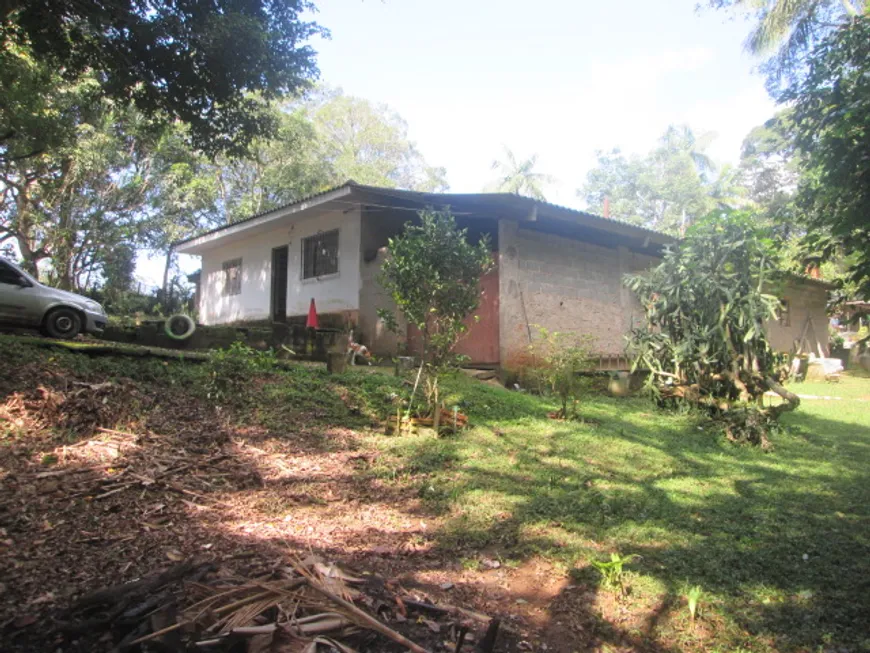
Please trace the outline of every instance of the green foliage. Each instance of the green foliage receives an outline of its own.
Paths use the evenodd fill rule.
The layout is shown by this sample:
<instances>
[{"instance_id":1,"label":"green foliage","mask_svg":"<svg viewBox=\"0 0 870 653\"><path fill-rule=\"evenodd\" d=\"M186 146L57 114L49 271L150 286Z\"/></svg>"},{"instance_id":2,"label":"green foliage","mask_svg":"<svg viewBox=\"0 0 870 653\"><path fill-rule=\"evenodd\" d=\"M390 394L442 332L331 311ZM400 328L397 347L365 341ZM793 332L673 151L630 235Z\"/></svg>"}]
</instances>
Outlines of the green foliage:
<instances>
[{"instance_id":1,"label":"green foliage","mask_svg":"<svg viewBox=\"0 0 870 653\"><path fill-rule=\"evenodd\" d=\"M717 204L717 196L728 195L731 191L714 182L712 176L714 166L705 151L712 138L711 134L696 135L688 126L670 126L661 138L658 146L643 157L626 157L617 149L610 152L598 152L598 164L588 173L586 182L577 194L585 199L591 211L603 214L605 198L609 200L610 216L635 224L677 235L689 224L710 212Z\"/></svg>"},{"instance_id":2,"label":"green foliage","mask_svg":"<svg viewBox=\"0 0 870 653\"><path fill-rule=\"evenodd\" d=\"M611 589L618 589L624 592L623 579L625 565L641 557L635 554L623 556L616 552L611 552L609 561L590 560L590 564L601 573L603 581L605 586Z\"/></svg>"},{"instance_id":3,"label":"green foliage","mask_svg":"<svg viewBox=\"0 0 870 653\"><path fill-rule=\"evenodd\" d=\"M851 280L862 294L870 294L870 190L866 181L870 173L870 15L864 14L840 26L812 51L803 62L807 72L801 81L793 83L781 97L781 101L793 103L798 147L807 154L797 203L806 212L808 229L807 246L828 258L835 257L841 252L853 257L848 263Z\"/></svg>"},{"instance_id":4,"label":"green foliage","mask_svg":"<svg viewBox=\"0 0 870 653\"><path fill-rule=\"evenodd\" d=\"M573 333L554 332L539 326L537 339L528 348L530 356L529 366L524 370L524 378L540 392L551 393L558 398L561 406L558 416L565 418L576 416L576 405L581 395L589 387L589 378L583 374L591 369L590 349L593 341L593 337Z\"/></svg>"},{"instance_id":5,"label":"green foliage","mask_svg":"<svg viewBox=\"0 0 870 653\"><path fill-rule=\"evenodd\" d=\"M249 395L253 388L252 383L257 375L274 371L275 359L274 352L268 351L256 350L237 340L226 349L220 349L210 352L208 360L205 365L207 380L204 386L206 397L216 402L241 402Z\"/></svg>"},{"instance_id":6,"label":"green foliage","mask_svg":"<svg viewBox=\"0 0 870 653\"><path fill-rule=\"evenodd\" d=\"M687 608L689 612L691 621L694 623L698 610L703 592L701 585L696 585L688 589L686 593Z\"/></svg>"},{"instance_id":7,"label":"green foliage","mask_svg":"<svg viewBox=\"0 0 870 653\"><path fill-rule=\"evenodd\" d=\"M493 267L488 234L475 244L468 243L466 229L458 229L454 216L448 212L424 211L419 214L420 224L407 223L403 233L389 240L389 255L383 266L380 281L405 319L421 331L423 357L429 365L440 368L452 362L454 347L467 329L464 319L477 308L480 294L479 278ZM396 324L395 316L389 311L379 311L380 315L392 325Z\"/></svg>"},{"instance_id":8,"label":"green foliage","mask_svg":"<svg viewBox=\"0 0 870 653\"><path fill-rule=\"evenodd\" d=\"M341 89L324 89L308 97L299 108L312 126L317 142L317 160L328 168L332 184L339 184L351 179L362 184L434 192L441 192L447 189L446 170L428 164L413 142L408 139L408 125L401 116L388 106L345 94Z\"/></svg>"},{"instance_id":9,"label":"green foliage","mask_svg":"<svg viewBox=\"0 0 870 653\"><path fill-rule=\"evenodd\" d=\"M747 50L766 59L761 68L768 76L768 88L773 91L784 81L794 81L804 74L803 60L815 46L846 20L861 13L866 13L870 7L865 0L708 0L710 6L719 9L735 9L752 14L756 22L746 41Z\"/></svg>"},{"instance_id":10,"label":"green foliage","mask_svg":"<svg viewBox=\"0 0 870 653\"><path fill-rule=\"evenodd\" d=\"M428 373L430 404L434 409L436 431L440 420L438 377L458 361L453 349L467 329L464 320L478 305L480 293L480 277L493 267L488 234L475 244L468 242L466 229L458 229L454 216L448 212L424 211L419 214L420 224L407 223L403 233L389 240L389 255L383 264L380 281L407 322L419 330L422 354ZM396 315L388 309L379 309L378 314L394 331L397 327Z\"/></svg>"},{"instance_id":11,"label":"green foliage","mask_svg":"<svg viewBox=\"0 0 870 653\"><path fill-rule=\"evenodd\" d=\"M762 125L753 128L743 140L739 170L739 181L746 189L748 199L761 217L784 240L788 240L800 227L800 216L794 201L800 174L801 154L795 144L795 126L792 109L787 109L780 112Z\"/></svg>"},{"instance_id":12,"label":"green foliage","mask_svg":"<svg viewBox=\"0 0 870 653\"><path fill-rule=\"evenodd\" d=\"M269 132L273 124L262 111L263 101L300 91L317 75L314 50L304 43L313 36L328 34L315 23L302 18L314 6L306 0L193 0L186 2L123 0L114 3L101 0L30 2L26 0L7 0L0 11L0 48L12 44L32 48L34 59L51 70L62 71L67 81L94 76L101 96L123 104L132 101L138 111L155 123L169 124L178 120L188 125L193 144L211 155L220 152L242 153L252 138ZM9 89L3 85L0 94L6 99Z\"/></svg>"},{"instance_id":13,"label":"green foliage","mask_svg":"<svg viewBox=\"0 0 870 653\"><path fill-rule=\"evenodd\" d=\"M661 263L648 274L626 277L626 285L636 293L645 312L645 324L633 329L629 336L629 350L636 357L632 368L648 370L647 387L661 399L680 400L717 412L727 411L733 401L751 402L763 394L769 387L768 379L779 379L782 372L782 362L770 347L764 327L765 321L777 317L778 298L768 292L776 283L776 257L771 241L757 231L751 214L714 214L689 230L684 241L666 252ZM767 420L759 418L758 425L763 426Z\"/></svg>"},{"instance_id":14,"label":"green foliage","mask_svg":"<svg viewBox=\"0 0 870 653\"><path fill-rule=\"evenodd\" d=\"M34 274L42 261L50 261L47 281L66 289L83 290L105 285L118 292L128 289L131 280L136 247L143 243L153 244L153 231L159 228L160 219L150 213L155 204L173 178L169 173L179 150L173 143L174 128L162 133L130 105L111 102L99 96L100 84L94 76L82 76L70 81L45 64L39 64L28 50L6 43L0 54L0 86L7 88L6 101L0 105L0 182L6 190L0 198L0 243L14 241L26 267Z\"/></svg>"},{"instance_id":15,"label":"green foliage","mask_svg":"<svg viewBox=\"0 0 870 653\"><path fill-rule=\"evenodd\" d=\"M487 187L487 191L512 193L540 200L545 200L544 186L554 182L554 178L544 173L536 172L534 169L537 164L537 155L533 155L526 159L521 160L509 149L505 146L503 159L494 161L491 168L499 174L498 179Z\"/></svg>"}]
</instances>

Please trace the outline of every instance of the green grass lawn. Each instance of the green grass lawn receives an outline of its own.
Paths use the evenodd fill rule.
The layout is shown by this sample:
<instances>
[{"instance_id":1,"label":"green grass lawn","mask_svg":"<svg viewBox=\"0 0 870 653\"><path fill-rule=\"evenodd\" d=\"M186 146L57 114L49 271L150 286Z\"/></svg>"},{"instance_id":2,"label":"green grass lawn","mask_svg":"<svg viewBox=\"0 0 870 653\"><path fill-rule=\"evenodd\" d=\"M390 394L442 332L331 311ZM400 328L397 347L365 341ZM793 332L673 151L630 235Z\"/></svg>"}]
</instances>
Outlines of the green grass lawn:
<instances>
[{"instance_id":1,"label":"green grass lawn","mask_svg":"<svg viewBox=\"0 0 870 653\"><path fill-rule=\"evenodd\" d=\"M271 371L225 361L218 369L211 364L111 356L93 357L64 350L37 348L27 341L0 336L0 357L10 370L34 367L5 391L19 390L24 378L81 379L93 382L122 377L173 389L192 402L213 402L216 390L229 397L222 413L229 429L254 425L289 439L297 428L319 433L323 452L346 445L328 435L333 424L360 434L357 445L379 452L357 471L360 484L373 481L402 491L384 496L420 496L442 556L461 559L470 569L483 557L500 559L506 569L539 560L554 566L564 582L587 590L597 633L619 632L599 638L624 651L626 635L646 650L870 652L870 400L870 379L847 374L838 384L796 384L790 387L800 394L841 398L804 400L798 411L784 415L782 431L772 436L772 451L731 444L698 415L663 412L642 398L618 399L592 395L581 404L582 421L553 421L547 415L555 406L545 399L501 389L461 376L446 383L448 406L455 405L470 418L472 429L438 438L429 431L389 437L379 425L391 413L390 392L408 393L408 381L370 368L332 377L321 367L302 365ZM606 560L613 553L641 556L627 566L623 592L603 586L589 560ZM702 587L700 618L691 624L683 595L693 586ZM0 428L0 445L20 437L15 425ZM232 388L214 387L217 378L235 378Z\"/></svg>"},{"instance_id":2,"label":"green grass lawn","mask_svg":"<svg viewBox=\"0 0 870 653\"><path fill-rule=\"evenodd\" d=\"M642 556L628 567L632 593L619 601L628 611L652 604L666 605L672 614L658 625L658 636L669 642L693 643L682 598L688 587L700 585L707 640L694 643L707 650L842 650L870 650L870 404L858 398L870 396L870 379L847 377L839 384L794 384L793 389L802 394L841 396L841 400L805 400L798 411L783 418L785 429L774 436L772 452L729 444L698 417L661 412L642 399L591 398L581 407L586 423L553 421L545 415L553 406L535 398L457 382L454 397L478 426L455 437L405 436L398 438L374 437L375 445L391 454L381 458L378 474L399 483L415 483L430 509L445 516L440 542L471 557L479 548L511 561L539 555L563 564L579 581L596 579L586 561L607 558L611 552Z\"/></svg>"}]
</instances>

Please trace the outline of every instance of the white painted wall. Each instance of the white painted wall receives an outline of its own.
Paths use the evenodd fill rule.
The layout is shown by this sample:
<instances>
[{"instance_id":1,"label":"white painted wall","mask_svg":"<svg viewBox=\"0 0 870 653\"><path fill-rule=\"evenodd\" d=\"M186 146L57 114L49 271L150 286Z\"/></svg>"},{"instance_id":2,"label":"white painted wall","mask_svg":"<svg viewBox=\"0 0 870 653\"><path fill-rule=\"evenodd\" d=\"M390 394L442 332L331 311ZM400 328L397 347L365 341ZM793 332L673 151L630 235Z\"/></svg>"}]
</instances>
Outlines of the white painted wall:
<instances>
[{"instance_id":1,"label":"white painted wall","mask_svg":"<svg viewBox=\"0 0 870 653\"><path fill-rule=\"evenodd\" d=\"M270 313L272 248L289 245L287 316L307 314L310 301L314 297L318 313L324 313L358 309L360 292L360 209L347 212L338 211L307 218L303 215L293 215L284 220L276 221L274 229L247 237L240 234L234 237L228 243L202 252L202 280L199 319L203 324L212 325L243 321L269 319ZM327 230L339 229L338 273L325 278L302 280L302 238ZM242 258L242 274L241 295L223 296L223 263L236 258Z\"/></svg>"}]
</instances>

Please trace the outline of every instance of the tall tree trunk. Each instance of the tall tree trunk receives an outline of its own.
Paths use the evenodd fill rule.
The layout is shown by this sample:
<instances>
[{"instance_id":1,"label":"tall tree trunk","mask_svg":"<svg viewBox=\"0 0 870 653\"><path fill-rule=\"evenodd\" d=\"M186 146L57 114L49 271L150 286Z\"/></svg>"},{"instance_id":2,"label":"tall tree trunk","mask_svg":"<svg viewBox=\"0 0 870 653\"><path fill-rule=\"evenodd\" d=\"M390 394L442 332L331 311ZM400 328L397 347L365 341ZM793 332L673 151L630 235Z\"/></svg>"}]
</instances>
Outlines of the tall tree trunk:
<instances>
[{"instance_id":1,"label":"tall tree trunk","mask_svg":"<svg viewBox=\"0 0 870 653\"><path fill-rule=\"evenodd\" d=\"M59 198L60 210L60 217L58 233L58 240L53 247L52 256L52 261L57 279L56 283L59 288L70 291L74 289L73 278L73 262L77 237L72 211L72 194L67 185L72 168L72 160L66 159L61 166L61 177L64 181L64 186Z\"/></svg>"},{"instance_id":2,"label":"tall tree trunk","mask_svg":"<svg viewBox=\"0 0 870 653\"><path fill-rule=\"evenodd\" d=\"M169 300L169 277L172 261L172 256L173 252L171 246L167 251L164 269L162 285L162 303L166 306L168 306Z\"/></svg>"}]
</instances>

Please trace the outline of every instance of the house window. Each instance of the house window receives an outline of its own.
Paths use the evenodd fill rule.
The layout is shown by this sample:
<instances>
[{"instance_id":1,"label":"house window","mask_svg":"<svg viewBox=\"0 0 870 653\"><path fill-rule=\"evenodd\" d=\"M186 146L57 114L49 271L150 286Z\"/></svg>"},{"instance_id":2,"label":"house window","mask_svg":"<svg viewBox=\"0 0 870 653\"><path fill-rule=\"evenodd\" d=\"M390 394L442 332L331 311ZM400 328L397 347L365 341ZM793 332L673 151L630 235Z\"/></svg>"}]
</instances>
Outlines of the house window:
<instances>
[{"instance_id":1,"label":"house window","mask_svg":"<svg viewBox=\"0 0 870 653\"><path fill-rule=\"evenodd\" d=\"M303 279L309 279L338 273L338 230L332 231L324 232L302 239L303 261Z\"/></svg>"},{"instance_id":2,"label":"house window","mask_svg":"<svg viewBox=\"0 0 870 653\"><path fill-rule=\"evenodd\" d=\"M790 327L791 324L790 303L788 299L780 299L779 322L780 326L785 327Z\"/></svg>"},{"instance_id":3,"label":"house window","mask_svg":"<svg viewBox=\"0 0 870 653\"><path fill-rule=\"evenodd\" d=\"M222 263L223 275L223 296L229 296L237 295L241 293L242 258L238 258Z\"/></svg>"}]
</instances>

